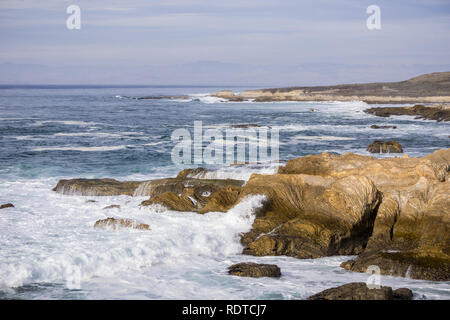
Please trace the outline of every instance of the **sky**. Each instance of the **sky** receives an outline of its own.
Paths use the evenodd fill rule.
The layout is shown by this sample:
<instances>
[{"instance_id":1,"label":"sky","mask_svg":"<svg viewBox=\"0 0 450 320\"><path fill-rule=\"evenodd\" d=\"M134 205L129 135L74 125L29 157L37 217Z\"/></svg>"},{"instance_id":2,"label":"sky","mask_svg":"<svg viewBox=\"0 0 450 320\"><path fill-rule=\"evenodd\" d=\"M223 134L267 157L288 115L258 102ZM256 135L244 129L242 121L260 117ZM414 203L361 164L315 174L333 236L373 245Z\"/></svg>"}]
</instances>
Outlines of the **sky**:
<instances>
[{"instance_id":1,"label":"sky","mask_svg":"<svg viewBox=\"0 0 450 320\"><path fill-rule=\"evenodd\" d=\"M398 81L429 72L450 71L450 0L176 0L41 0L0 0L0 84L92 84L201 85L272 86L323 85L362 82ZM365 11L370 4L380 7L381 30L369 30L365 22L369 16ZM69 15L66 10L69 5L78 5L81 10L81 29L70 30L65 26Z\"/></svg>"}]
</instances>

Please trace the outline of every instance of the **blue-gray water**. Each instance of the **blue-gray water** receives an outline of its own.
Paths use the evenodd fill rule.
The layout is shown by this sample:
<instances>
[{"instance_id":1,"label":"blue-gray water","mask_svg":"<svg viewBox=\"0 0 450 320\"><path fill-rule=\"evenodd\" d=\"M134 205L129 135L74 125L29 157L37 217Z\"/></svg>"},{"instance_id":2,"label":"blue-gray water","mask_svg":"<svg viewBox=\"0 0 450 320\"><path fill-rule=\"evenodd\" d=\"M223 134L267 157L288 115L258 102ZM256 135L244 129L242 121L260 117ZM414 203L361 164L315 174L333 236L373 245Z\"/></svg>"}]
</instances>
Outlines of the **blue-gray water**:
<instances>
[{"instance_id":1,"label":"blue-gray water","mask_svg":"<svg viewBox=\"0 0 450 320\"><path fill-rule=\"evenodd\" d=\"M191 129L195 121L202 121L204 126L222 128L237 124L250 123L280 129L280 160L326 151L339 153L350 152L365 154L367 145L375 139L396 139L410 156L421 156L449 146L450 124L403 117L379 118L362 112L368 106L363 102L297 103L232 103L220 102L201 94L217 91L224 88L173 88L0 88L0 203L12 202L16 207L0 212L0 298L54 298L59 299L126 298L249 298L300 299L326 288L352 281L364 281L366 275L348 272L338 267L344 256L314 260L300 260L276 257L255 258L240 255L239 233L249 230L252 222L251 210L259 204L260 199L252 199L225 215L213 213L202 216L193 213L153 212L138 209L140 198L122 197L98 197L96 203L86 203L86 198L54 194L51 189L59 179L75 177L107 177L142 180L173 176L181 169L171 162L170 153L174 145L170 139L172 132L179 128ZM271 261L281 266L284 276L279 280L238 279L226 275L226 266L239 261ZM417 298L449 298L449 284L388 277L382 277L384 282L395 287L408 286L414 290ZM95 221L110 215L134 218L150 224L153 231L146 233L138 231L111 232L94 230L92 226ZM181 100L138 100L128 98L153 95L179 95L188 94L192 98ZM395 125L398 129L382 130L370 129L370 124ZM101 209L107 204L121 204L121 209L110 213ZM245 172L236 172L236 179L249 174ZM244 88L232 88L238 92Z\"/></svg>"}]
</instances>

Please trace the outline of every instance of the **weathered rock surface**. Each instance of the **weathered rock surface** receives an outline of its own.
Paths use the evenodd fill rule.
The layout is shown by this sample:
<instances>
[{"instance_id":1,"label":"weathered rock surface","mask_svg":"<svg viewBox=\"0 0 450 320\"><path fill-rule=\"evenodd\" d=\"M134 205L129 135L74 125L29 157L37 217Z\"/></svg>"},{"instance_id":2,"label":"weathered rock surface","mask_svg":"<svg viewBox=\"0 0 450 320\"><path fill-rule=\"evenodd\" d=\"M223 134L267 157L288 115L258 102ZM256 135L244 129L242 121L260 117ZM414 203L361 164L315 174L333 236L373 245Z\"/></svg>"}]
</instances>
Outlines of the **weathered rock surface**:
<instances>
[{"instance_id":1,"label":"weathered rock surface","mask_svg":"<svg viewBox=\"0 0 450 320\"><path fill-rule=\"evenodd\" d=\"M377 116L384 117L388 117L392 115L406 115L413 116L417 119L423 119L441 121L450 121L450 106L439 105L433 106L416 105L412 107L382 107L370 108L363 111Z\"/></svg>"},{"instance_id":2,"label":"weathered rock surface","mask_svg":"<svg viewBox=\"0 0 450 320\"><path fill-rule=\"evenodd\" d=\"M132 196L134 192L141 182L133 181L127 181L123 182L112 179L104 178L106 179L80 179L60 180L57 185L53 190L55 192L67 195L96 196L103 196L126 195Z\"/></svg>"},{"instance_id":3,"label":"weathered rock surface","mask_svg":"<svg viewBox=\"0 0 450 320\"><path fill-rule=\"evenodd\" d=\"M129 228L143 230L150 230L150 228L148 224L140 223L136 221L131 219L119 218L110 218L112 217L96 221L94 225L95 228L105 228L109 229L116 230L124 228Z\"/></svg>"},{"instance_id":4,"label":"weathered rock surface","mask_svg":"<svg viewBox=\"0 0 450 320\"><path fill-rule=\"evenodd\" d=\"M338 156L325 153L320 155L308 156L288 161L285 167L280 167L280 172L291 174L309 174L322 179L333 180L348 176L364 176L371 180L382 194L382 199L376 213L376 218L364 251L354 260L341 264L348 270L365 272L369 265L379 265L382 274L405 276L418 279L441 280L450 280L450 250L450 183L449 179L450 165L450 149L443 149L422 158L411 158L404 156L399 158L377 159L370 157L348 154Z\"/></svg>"},{"instance_id":5,"label":"weathered rock surface","mask_svg":"<svg viewBox=\"0 0 450 320\"><path fill-rule=\"evenodd\" d=\"M104 210L113 209L119 209L122 207L119 205L108 205L110 206L106 206L102 209Z\"/></svg>"},{"instance_id":6,"label":"weathered rock surface","mask_svg":"<svg viewBox=\"0 0 450 320\"><path fill-rule=\"evenodd\" d=\"M240 263L232 265L228 269L228 274L233 275L247 277L253 277L257 278L262 277L277 277L275 278L281 277L281 273L280 269L277 265L271 264L244 263Z\"/></svg>"},{"instance_id":7,"label":"weathered rock surface","mask_svg":"<svg viewBox=\"0 0 450 320\"><path fill-rule=\"evenodd\" d=\"M8 203L0 205L0 209L4 209L13 207L15 206L11 203Z\"/></svg>"},{"instance_id":8,"label":"weathered rock surface","mask_svg":"<svg viewBox=\"0 0 450 320\"><path fill-rule=\"evenodd\" d=\"M244 181L228 179L221 180L217 179L194 179L188 178L184 179L176 178L171 180L167 179L161 184L157 181L152 182L148 193L151 195L150 199L142 202L140 205L144 207L156 204L165 207L170 210L181 211L192 211L200 213L204 213L213 211L220 212L225 212L235 205ZM185 176L186 171L180 173L181 176Z\"/></svg>"},{"instance_id":9,"label":"weathered rock surface","mask_svg":"<svg viewBox=\"0 0 450 320\"><path fill-rule=\"evenodd\" d=\"M383 286L378 289L369 289L365 283L350 283L337 287L328 289L309 297L308 300L412 300L413 294L411 290L406 288L401 288L394 290L390 287Z\"/></svg>"},{"instance_id":10,"label":"weathered rock surface","mask_svg":"<svg viewBox=\"0 0 450 320\"><path fill-rule=\"evenodd\" d=\"M403 153L403 149L401 145L396 141L391 140L387 141L382 141L378 140L373 142L367 147L367 151L371 153Z\"/></svg>"}]
</instances>

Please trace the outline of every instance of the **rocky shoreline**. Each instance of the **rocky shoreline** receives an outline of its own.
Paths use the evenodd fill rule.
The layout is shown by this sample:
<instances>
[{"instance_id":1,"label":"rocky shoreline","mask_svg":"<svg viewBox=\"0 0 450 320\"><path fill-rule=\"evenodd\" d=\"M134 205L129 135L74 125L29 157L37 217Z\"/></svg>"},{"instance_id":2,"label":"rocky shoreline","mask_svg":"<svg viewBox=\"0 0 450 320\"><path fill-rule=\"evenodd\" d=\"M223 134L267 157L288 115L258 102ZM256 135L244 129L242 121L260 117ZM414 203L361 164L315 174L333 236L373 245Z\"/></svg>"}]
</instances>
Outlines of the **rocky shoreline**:
<instances>
[{"instance_id":1,"label":"rocky shoreline","mask_svg":"<svg viewBox=\"0 0 450 320\"><path fill-rule=\"evenodd\" d=\"M226 212L245 198L252 195L265 195L266 201L255 213L255 219L251 230L241 235L243 254L258 256L289 256L301 259L340 255L358 255L355 259L344 262L341 266L347 270L364 273L370 265L378 265L382 274L438 281L450 281L450 189L450 149L443 149L421 158L411 158L406 156L381 159L353 154L336 155L325 153L290 160L274 174L253 174L247 182L233 179L197 179L208 170L202 168L182 170L177 177L143 182L106 179L83 179L61 180L53 190L61 194L90 196L133 195L150 196L140 204L142 209L149 206L160 206L171 210L196 212L202 214L209 212ZM134 221L106 219L98 222L96 226L149 228Z\"/></svg>"},{"instance_id":2,"label":"rocky shoreline","mask_svg":"<svg viewBox=\"0 0 450 320\"><path fill-rule=\"evenodd\" d=\"M276 88L253 90L246 90L239 94L235 94L229 90L225 90L212 94L212 96L225 99L233 102L245 101L266 102L289 101L362 101L371 104L399 104L422 103L450 103L450 72L440 72L436 73L425 74L405 81L396 82L353 84L348 84L329 86L303 87L296 87Z\"/></svg>"}]
</instances>

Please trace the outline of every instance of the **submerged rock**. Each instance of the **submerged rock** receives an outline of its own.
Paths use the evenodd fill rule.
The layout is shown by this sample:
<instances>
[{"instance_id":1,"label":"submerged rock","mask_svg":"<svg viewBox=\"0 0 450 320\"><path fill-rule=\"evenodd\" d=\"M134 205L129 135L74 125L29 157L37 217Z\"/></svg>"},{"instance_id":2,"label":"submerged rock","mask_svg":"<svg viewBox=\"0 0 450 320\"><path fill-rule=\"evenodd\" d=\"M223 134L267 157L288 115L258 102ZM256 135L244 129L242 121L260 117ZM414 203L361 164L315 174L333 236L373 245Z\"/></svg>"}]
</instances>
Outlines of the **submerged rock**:
<instances>
[{"instance_id":1,"label":"submerged rock","mask_svg":"<svg viewBox=\"0 0 450 320\"><path fill-rule=\"evenodd\" d=\"M367 148L367 150L371 153L403 153L403 149L401 145L396 141L391 140L387 141L375 141L370 144Z\"/></svg>"},{"instance_id":2,"label":"submerged rock","mask_svg":"<svg viewBox=\"0 0 450 320\"><path fill-rule=\"evenodd\" d=\"M257 278L262 277L281 277L281 273L280 269L277 265L271 264L244 263L240 263L232 265L228 269L228 274L233 275L247 277L253 277Z\"/></svg>"},{"instance_id":3,"label":"submerged rock","mask_svg":"<svg viewBox=\"0 0 450 320\"><path fill-rule=\"evenodd\" d=\"M337 287L328 289L309 297L308 300L411 300L413 296L412 291L406 288L401 288L393 291L391 287L382 286L378 289L371 289L364 283L350 283Z\"/></svg>"},{"instance_id":4,"label":"submerged rock","mask_svg":"<svg viewBox=\"0 0 450 320\"><path fill-rule=\"evenodd\" d=\"M150 228L148 224L140 223L136 221L131 219L119 218L110 218L112 217L96 221L94 225L95 228L104 228L116 230L123 228L130 228L142 230L150 230Z\"/></svg>"},{"instance_id":5,"label":"submerged rock","mask_svg":"<svg viewBox=\"0 0 450 320\"><path fill-rule=\"evenodd\" d=\"M0 209L4 209L13 207L15 206L11 203L8 203L0 205Z\"/></svg>"}]
</instances>

